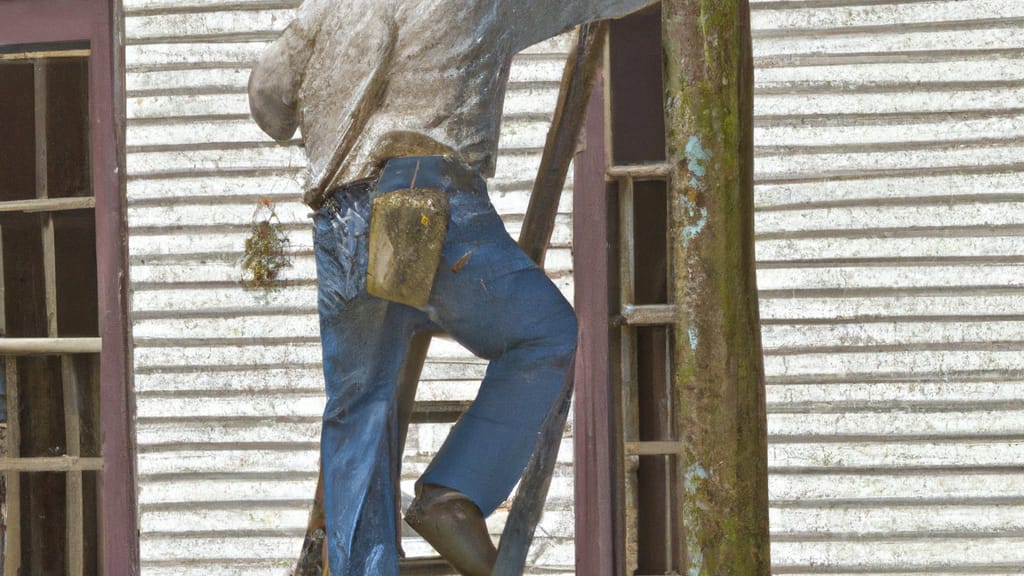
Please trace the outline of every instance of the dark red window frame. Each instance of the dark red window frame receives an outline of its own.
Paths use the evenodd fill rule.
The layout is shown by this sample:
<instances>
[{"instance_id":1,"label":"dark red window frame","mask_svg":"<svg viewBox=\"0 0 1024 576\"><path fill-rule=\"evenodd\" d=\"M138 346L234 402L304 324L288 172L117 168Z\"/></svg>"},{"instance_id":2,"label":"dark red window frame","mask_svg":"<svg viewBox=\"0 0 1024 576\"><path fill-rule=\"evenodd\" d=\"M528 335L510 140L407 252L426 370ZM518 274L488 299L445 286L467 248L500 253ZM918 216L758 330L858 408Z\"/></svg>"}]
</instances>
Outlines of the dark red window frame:
<instances>
[{"instance_id":1,"label":"dark red window frame","mask_svg":"<svg viewBox=\"0 0 1024 576\"><path fill-rule=\"evenodd\" d=\"M123 173L123 94L121 46L114 44L115 16L112 0L3 0L0 4L0 45L55 45L88 42L91 52L89 59L92 181L95 199L97 271L102 345L100 374L101 380L100 410L102 423L104 469L102 475L102 530L104 563L108 575L130 575L139 573L139 563L134 444L129 376L129 344L127 319L127 265L126 260Z\"/></svg>"}]
</instances>

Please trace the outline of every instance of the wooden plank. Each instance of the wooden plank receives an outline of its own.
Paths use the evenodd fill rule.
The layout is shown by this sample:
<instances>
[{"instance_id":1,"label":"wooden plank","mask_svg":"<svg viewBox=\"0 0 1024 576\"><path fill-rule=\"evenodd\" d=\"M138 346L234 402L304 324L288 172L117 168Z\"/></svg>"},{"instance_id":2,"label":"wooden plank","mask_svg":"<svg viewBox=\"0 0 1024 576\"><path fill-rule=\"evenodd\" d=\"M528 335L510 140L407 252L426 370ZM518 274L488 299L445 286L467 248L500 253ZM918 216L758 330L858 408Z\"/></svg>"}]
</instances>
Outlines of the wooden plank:
<instances>
[{"instance_id":1,"label":"wooden plank","mask_svg":"<svg viewBox=\"0 0 1024 576\"><path fill-rule=\"evenodd\" d=\"M575 161L574 170L574 300L582 335L577 352L577 373L574 423L576 562L576 573L597 576L610 576L624 571L616 568L618 542L615 536L616 525L622 525L618 518L617 479L621 476L612 441L616 419L610 391L614 368L610 361L611 344L609 282L615 272L610 270L609 253L608 197L605 179L604 120L604 96L603 79L600 74L595 82L584 129L584 149Z\"/></svg>"},{"instance_id":2,"label":"wooden plank","mask_svg":"<svg viewBox=\"0 0 1024 576\"><path fill-rule=\"evenodd\" d=\"M624 443L635 442L639 437L639 395L636 356L636 332L631 328L625 325L621 329L620 345L621 369L619 386L622 426L622 435L621 439ZM637 572L639 564L639 484L638 480L639 458L635 455L626 454L623 449L625 536L625 561L628 573Z\"/></svg>"},{"instance_id":3,"label":"wooden plank","mask_svg":"<svg viewBox=\"0 0 1024 576\"><path fill-rule=\"evenodd\" d=\"M631 178L635 180L658 180L666 178L671 173L671 168L668 164L660 163L653 164L615 165L607 167L607 176L613 179Z\"/></svg>"},{"instance_id":4,"label":"wooden plank","mask_svg":"<svg viewBox=\"0 0 1024 576\"><path fill-rule=\"evenodd\" d=\"M66 478L66 499L67 513L66 520L68 567L69 576L81 576L84 572L84 509L83 478L81 470L68 471ZM64 406L63 406L67 456L74 458L81 457L81 424L79 410L79 385L72 357L65 355L61 357L62 382Z\"/></svg>"},{"instance_id":5,"label":"wooden plank","mask_svg":"<svg viewBox=\"0 0 1024 576\"><path fill-rule=\"evenodd\" d=\"M21 573L22 555L21 532L21 505L20 472L12 467L0 463L0 468L5 472L7 488L6 498L7 514L7 526L16 528L6 530L5 553L4 576L17 576ZM21 432L20 427L20 409L18 389L18 378L16 358L7 355L4 359L4 366L6 381L7 423L7 456L4 460L19 462Z\"/></svg>"},{"instance_id":6,"label":"wooden plank","mask_svg":"<svg viewBox=\"0 0 1024 576\"><path fill-rule=\"evenodd\" d=\"M47 64L45 60L35 61L33 68L34 76L34 127L35 141L35 189L37 199L44 199L48 197L48 169L46 143L47 123Z\"/></svg>"},{"instance_id":7,"label":"wooden plank","mask_svg":"<svg viewBox=\"0 0 1024 576\"><path fill-rule=\"evenodd\" d=\"M19 458L10 457L0 458L0 469L9 472L66 472L74 470L85 471L98 471L103 469L103 459L99 457L71 457L67 456L47 457L33 457ZM10 397L8 401L10 406Z\"/></svg>"},{"instance_id":8,"label":"wooden plank","mask_svg":"<svg viewBox=\"0 0 1024 576\"><path fill-rule=\"evenodd\" d=\"M47 112L48 88L47 83L47 61L37 61L34 66L34 95L35 173L36 199L47 200L49 193L48 189ZM42 237L45 299L46 305L47 333L48 337L57 337L57 315L55 234L53 216L47 213L42 219L41 233Z\"/></svg>"},{"instance_id":9,"label":"wooden plank","mask_svg":"<svg viewBox=\"0 0 1024 576\"><path fill-rule=\"evenodd\" d=\"M26 213L43 212L52 212L72 210L91 209L95 207L95 199L92 197L74 197L70 198L39 198L32 200L23 200L0 202L0 213L9 212L22 212Z\"/></svg>"},{"instance_id":10,"label":"wooden plank","mask_svg":"<svg viewBox=\"0 0 1024 576\"><path fill-rule=\"evenodd\" d=\"M2 338L0 342L0 354L25 356L30 355L84 354L96 354L101 352L101 338Z\"/></svg>"},{"instance_id":11,"label":"wooden plank","mask_svg":"<svg viewBox=\"0 0 1024 576\"><path fill-rule=\"evenodd\" d=\"M7 330L6 325L5 292L4 258L3 237L3 231L1 226L0 229L0 339L5 335Z\"/></svg>"},{"instance_id":12,"label":"wooden plank","mask_svg":"<svg viewBox=\"0 0 1024 576\"><path fill-rule=\"evenodd\" d=\"M57 58L69 58L88 57L92 52L88 49L75 49L73 50L54 50L32 51L13 53L0 53L0 61L12 61L39 60Z\"/></svg>"},{"instance_id":13,"label":"wooden plank","mask_svg":"<svg viewBox=\"0 0 1024 576\"><path fill-rule=\"evenodd\" d=\"M647 326L670 325L676 322L678 318L678 313L675 305L633 305L627 304L623 305L619 320L624 324L630 326Z\"/></svg>"},{"instance_id":14,"label":"wooden plank","mask_svg":"<svg viewBox=\"0 0 1024 576\"><path fill-rule=\"evenodd\" d=\"M635 300L635 289L634 182L633 177L627 174L619 178L619 216L618 231L620 303L625 311ZM621 327L620 346L620 379L619 386L622 426L622 441L627 442L635 441L639 436L639 421L635 331L627 325ZM639 495L638 475L639 459L633 456L624 455L624 499L625 561L627 573L636 572L638 568L639 538L639 520L638 507Z\"/></svg>"},{"instance_id":15,"label":"wooden plank","mask_svg":"<svg viewBox=\"0 0 1024 576\"><path fill-rule=\"evenodd\" d=\"M405 360L398 378L398 396L397 403L398 433L397 444L393 452L395 459L392 468L396 522L398 528L396 532L397 548L403 554L401 530L403 518L401 491L401 481L402 455L405 448L409 427L416 404L416 394L423 369L429 350L432 337L431 333L421 333L415 335L408 345Z\"/></svg>"},{"instance_id":16,"label":"wooden plank","mask_svg":"<svg viewBox=\"0 0 1024 576\"><path fill-rule=\"evenodd\" d=\"M36 162L35 171L36 197L40 204L45 204L49 198L48 124L48 61L38 59L34 65L34 123ZM65 475L66 509L65 528L67 540L65 551L69 576L83 576L84 540L82 530L82 477L79 471ZM59 332L57 290L55 225L53 214L46 211L41 217L41 230L47 334L48 338L57 338ZM66 433L66 457L73 459L80 455L80 437L77 410L73 410L74 418L70 419L66 410L67 405L74 402L75 396L73 389L73 368L70 357L61 357L64 406L58 405L52 397L42 404L40 415L48 419L57 420L62 411ZM40 523L46 528L45 515L40 519L33 518L32 523ZM41 495L47 499L51 495Z\"/></svg>"},{"instance_id":17,"label":"wooden plank","mask_svg":"<svg viewBox=\"0 0 1024 576\"><path fill-rule=\"evenodd\" d=\"M449 563L440 557L415 557L413 558L404 558L400 559L400 574L403 576L449 576L456 573Z\"/></svg>"},{"instance_id":18,"label":"wooden plank","mask_svg":"<svg viewBox=\"0 0 1024 576\"><path fill-rule=\"evenodd\" d=\"M676 455L684 453L686 447L683 443L676 441L637 441L633 442L626 442L624 445L626 455L631 456L648 456L671 455Z\"/></svg>"},{"instance_id":19,"label":"wooden plank","mask_svg":"<svg viewBox=\"0 0 1024 576\"><path fill-rule=\"evenodd\" d=\"M625 176L619 179L619 259L620 303L624 307L631 305L635 302L635 246L633 230L633 225L635 220L634 209L634 182L631 176Z\"/></svg>"}]
</instances>

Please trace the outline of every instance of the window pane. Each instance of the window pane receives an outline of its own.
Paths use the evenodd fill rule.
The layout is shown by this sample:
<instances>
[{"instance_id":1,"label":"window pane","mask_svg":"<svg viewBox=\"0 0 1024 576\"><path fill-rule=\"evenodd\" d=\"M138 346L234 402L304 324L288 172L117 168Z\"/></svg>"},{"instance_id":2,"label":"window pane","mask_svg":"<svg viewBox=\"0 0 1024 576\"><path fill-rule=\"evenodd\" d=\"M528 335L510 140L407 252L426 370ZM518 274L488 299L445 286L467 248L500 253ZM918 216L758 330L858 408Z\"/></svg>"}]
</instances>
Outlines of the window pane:
<instances>
[{"instance_id":1,"label":"window pane","mask_svg":"<svg viewBox=\"0 0 1024 576\"><path fill-rule=\"evenodd\" d=\"M0 213L0 230L3 250L6 324L4 332L6 337L47 337L47 330L43 264L42 231L40 216L36 214Z\"/></svg>"},{"instance_id":2,"label":"window pane","mask_svg":"<svg viewBox=\"0 0 1024 576\"><path fill-rule=\"evenodd\" d=\"M33 576L60 576L66 573L66 476L62 473L21 473L21 507L22 573Z\"/></svg>"},{"instance_id":3,"label":"window pane","mask_svg":"<svg viewBox=\"0 0 1024 576\"><path fill-rule=\"evenodd\" d=\"M0 100L3 104L0 108L0 128L5 136L0 141L0 201L35 199L35 149L34 126L34 75L32 63L0 63Z\"/></svg>"},{"instance_id":4,"label":"window pane","mask_svg":"<svg viewBox=\"0 0 1024 576\"><path fill-rule=\"evenodd\" d=\"M47 62L46 68L47 96L47 135L48 196L52 198L82 196L92 196L90 177L89 147L87 58L57 58Z\"/></svg>"},{"instance_id":5,"label":"window pane","mask_svg":"<svg viewBox=\"0 0 1024 576\"><path fill-rule=\"evenodd\" d=\"M45 62L0 63L0 125L7 137L0 142L0 202L35 199L44 195L51 198L92 196L90 168L88 70L86 58L52 58ZM95 216L92 209L55 212L0 212L1 294L7 314L0 327L0 336L11 338L95 337L99 335ZM4 405L17 389L18 458L49 458L65 456L101 457L99 405L99 354L29 356L5 359L11 371L0 379ZM20 525L8 527L20 533L21 574L62 575L69 572L69 532L82 535L85 574L99 574L99 476L94 472L26 472L11 476L19 480L9 487L7 506L19 508ZM37 174L37 148L45 148L45 174ZM56 315L56 332L48 328L47 314ZM82 521L69 523L80 507ZM37 182L46 181L45 195ZM45 132L34 133L45 123Z\"/></svg>"},{"instance_id":6,"label":"window pane","mask_svg":"<svg viewBox=\"0 0 1024 576\"><path fill-rule=\"evenodd\" d=\"M97 268L95 245L95 223L93 210L59 212L54 216L57 286L58 335L62 337L99 337L98 317Z\"/></svg>"}]
</instances>

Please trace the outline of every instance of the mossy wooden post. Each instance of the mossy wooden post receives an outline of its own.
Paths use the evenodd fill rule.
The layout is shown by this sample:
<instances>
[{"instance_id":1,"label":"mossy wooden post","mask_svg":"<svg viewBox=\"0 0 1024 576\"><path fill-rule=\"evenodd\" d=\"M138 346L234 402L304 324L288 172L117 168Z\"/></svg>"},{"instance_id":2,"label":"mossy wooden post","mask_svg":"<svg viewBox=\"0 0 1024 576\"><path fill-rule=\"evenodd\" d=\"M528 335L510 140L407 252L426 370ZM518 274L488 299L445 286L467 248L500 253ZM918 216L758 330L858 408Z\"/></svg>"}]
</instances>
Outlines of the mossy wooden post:
<instances>
[{"instance_id":1,"label":"mossy wooden post","mask_svg":"<svg viewBox=\"0 0 1024 576\"><path fill-rule=\"evenodd\" d=\"M673 295L682 312L675 327L675 388L679 433L683 446L678 465L688 575L697 576L767 576L770 572L768 528L766 416L753 243L753 80L748 0L667 0L663 1L667 158L672 168L670 180Z\"/></svg>"}]
</instances>

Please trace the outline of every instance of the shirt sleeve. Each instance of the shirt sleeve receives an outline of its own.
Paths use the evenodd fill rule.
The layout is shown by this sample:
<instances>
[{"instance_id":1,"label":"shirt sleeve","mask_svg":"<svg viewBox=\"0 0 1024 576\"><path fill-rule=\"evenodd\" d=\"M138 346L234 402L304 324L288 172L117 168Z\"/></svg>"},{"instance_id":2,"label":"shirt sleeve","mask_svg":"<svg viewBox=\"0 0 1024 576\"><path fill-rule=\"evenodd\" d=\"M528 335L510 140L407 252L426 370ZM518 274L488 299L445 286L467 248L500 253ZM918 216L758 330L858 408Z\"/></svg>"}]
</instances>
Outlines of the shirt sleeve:
<instances>
[{"instance_id":1,"label":"shirt sleeve","mask_svg":"<svg viewBox=\"0 0 1024 576\"><path fill-rule=\"evenodd\" d=\"M328 5L327 0L306 0L296 10L295 17L279 38L266 49L251 73L248 86L250 110L255 121L269 135L277 140L287 140L293 136L299 124L298 105L298 93L312 50L314 42Z\"/></svg>"},{"instance_id":2,"label":"shirt sleeve","mask_svg":"<svg viewBox=\"0 0 1024 576\"><path fill-rule=\"evenodd\" d=\"M620 17L655 3L655 0L509 0L508 22L512 22L516 29L514 36L514 48L515 52L587 22Z\"/></svg>"}]
</instances>

